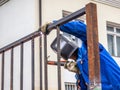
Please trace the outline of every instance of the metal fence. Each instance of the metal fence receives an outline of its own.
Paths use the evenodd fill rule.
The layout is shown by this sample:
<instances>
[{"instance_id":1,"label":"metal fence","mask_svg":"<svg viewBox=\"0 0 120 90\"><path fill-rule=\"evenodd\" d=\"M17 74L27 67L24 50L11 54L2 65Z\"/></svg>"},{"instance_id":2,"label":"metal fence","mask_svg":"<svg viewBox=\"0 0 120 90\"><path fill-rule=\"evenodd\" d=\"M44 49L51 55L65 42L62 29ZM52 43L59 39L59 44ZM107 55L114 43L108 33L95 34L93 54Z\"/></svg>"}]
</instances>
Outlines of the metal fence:
<instances>
[{"instance_id":1,"label":"metal fence","mask_svg":"<svg viewBox=\"0 0 120 90\"><path fill-rule=\"evenodd\" d=\"M1 81L1 86L0 90L5 90L5 57L6 59L5 55L7 51L10 51L10 85L9 89L12 90L13 90L14 84L13 85L14 77L14 64L15 58L14 60L15 51L14 53L16 47L19 47L20 49L20 82L19 84L20 90L23 90L24 86L24 82L23 84L24 78L24 64L25 58L24 60L25 49L24 51L25 44L26 42L30 42L31 52L31 56L30 54L31 60L31 76L31 90L34 90L35 84L35 65L34 67L35 59L35 38L39 38L39 53L40 69L39 67L40 73L40 90L43 90L43 83L44 85L44 89L47 90L48 90L48 69L47 65L52 63L47 61L47 35L42 35L40 30L41 28L40 29L24 37L19 40L12 43L0 49L1 61L1 76L0 83ZM87 29L90 31L87 33L87 37L89 35L88 39L89 39L87 43L88 43L88 47L91 48L88 52L89 62L90 67L89 68L89 77L91 81L91 84L89 85L93 85L95 83L100 83L99 68L99 60L98 52L97 50L96 52L93 47L97 47L95 49L98 50L98 45L95 43L93 42L98 42L97 33L97 22L96 9L96 5L92 3L89 3L83 8L63 18L59 20L54 23L50 24L48 27L49 30L56 28L57 30L57 35L59 38L59 32L60 34L59 27L59 26L65 23L83 15L86 14L87 22ZM60 51L57 55L57 62L53 62L52 64L57 65L58 79L58 90L61 90L61 64L62 66L64 62L60 62ZM58 37L58 52L60 48L59 44L60 42ZM95 32L96 36L94 39L93 35L94 37L93 32ZM42 63L44 62L44 72L43 71L43 67ZM44 79L43 78L42 73L44 73ZM97 78L97 81L94 80L94 78ZM96 56L94 59L90 59ZM43 43L42 45L42 40L44 40ZM93 55L89 55L92 53L93 53ZM97 70L95 73L94 70ZM44 54L43 52L42 50L44 50ZM92 62L95 61L96 63ZM41 56L45 55L44 56L44 57ZM98 69L94 69L97 68L98 68ZM93 44L90 44L91 43ZM94 55L95 54L97 55ZM43 82L44 81L44 84Z\"/></svg>"},{"instance_id":2,"label":"metal fence","mask_svg":"<svg viewBox=\"0 0 120 90\"><path fill-rule=\"evenodd\" d=\"M4 90L5 86L4 80L5 78L4 79L5 74L4 76L5 72L5 57L6 59L5 55L9 50L10 52L10 90L13 90L13 84L14 76L13 78L14 74L13 76L14 71L13 71L15 67L14 66L14 60L15 62L14 58L14 54L15 56L14 50L16 47L20 47L20 58L19 56L20 60L20 90L23 90L23 79L24 71L23 73L24 63L24 45L25 43L30 41L31 49L31 54L30 58L31 56L31 62L30 60L31 64L31 73L32 71L31 76L31 80L32 80L31 82L32 90L34 90L34 46L35 48L34 43L34 39L37 37L39 37L40 41L40 45L41 43L41 32L39 31L35 31L37 32L32 33L29 35L25 37L23 37L23 38L8 45L0 49L1 59L2 62L1 67L1 73L2 71L1 76L1 90ZM41 53L41 49L40 47L40 51ZM41 74L40 77L42 76ZM41 63L40 64L41 66Z\"/></svg>"}]
</instances>

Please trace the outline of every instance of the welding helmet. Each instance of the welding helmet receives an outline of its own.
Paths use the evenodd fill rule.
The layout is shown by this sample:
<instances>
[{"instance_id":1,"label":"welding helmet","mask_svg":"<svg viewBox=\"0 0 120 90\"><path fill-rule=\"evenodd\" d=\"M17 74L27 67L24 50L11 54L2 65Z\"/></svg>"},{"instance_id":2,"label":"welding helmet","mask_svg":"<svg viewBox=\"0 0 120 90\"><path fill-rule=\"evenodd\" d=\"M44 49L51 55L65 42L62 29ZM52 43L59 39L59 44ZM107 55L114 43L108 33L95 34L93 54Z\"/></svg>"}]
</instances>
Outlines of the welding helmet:
<instances>
[{"instance_id":1,"label":"welding helmet","mask_svg":"<svg viewBox=\"0 0 120 90\"><path fill-rule=\"evenodd\" d=\"M65 37L61 34L60 35L59 39L60 37L60 53L61 57L65 59L66 60L68 60L78 48L78 46ZM59 37L56 37L53 41L51 45L52 50L56 52L57 53L58 52L57 45L58 47L57 42L57 38Z\"/></svg>"}]
</instances>

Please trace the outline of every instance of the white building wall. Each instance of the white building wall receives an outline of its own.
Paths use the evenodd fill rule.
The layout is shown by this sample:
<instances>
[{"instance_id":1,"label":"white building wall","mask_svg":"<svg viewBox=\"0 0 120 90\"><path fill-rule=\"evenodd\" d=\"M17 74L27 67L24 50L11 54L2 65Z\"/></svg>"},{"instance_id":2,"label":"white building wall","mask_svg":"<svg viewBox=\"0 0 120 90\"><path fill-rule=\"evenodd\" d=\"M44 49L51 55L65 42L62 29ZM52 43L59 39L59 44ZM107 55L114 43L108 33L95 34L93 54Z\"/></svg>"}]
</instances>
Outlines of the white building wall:
<instances>
[{"instance_id":1,"label":"white building wall","mask_svg":"<svg viewBox=\"0 0 120 90\"><path fill-rule=\"evenodd\" d=\"M28 34L31 32L32 32L38 29L38 13L37 9L36 9L38 5L37 1L39 0L19 0L21 1L15 0L11 0L7 2L7 3L0 7L0 38L1 36L0 41L0 47L4 46L14 41L19 39Z\"/></svg>"},{"instance_id":2,"label":"white building wall","mask_svg":"<svg viewBox=\"0 0 120 90\"><path fill-rule=\"evenodd\" d=\"M39 21L38 2L40 0L11 0L7 2L7 3L0 7L0 48L1 48L23 37L29 34L38 29L39 25ZM23 84L24 84L23 89L26 90L31 90L31 46L30 42L28 42L23 45L25 45L24 48L25 52L24 53L24 74L23 79L24 77ZM15 48L14 49L14 78L13 85L14 85L13 89L16 90L20 90L20 46L19 46ZM4 90L10 90L10 51L7 51L5 54L5 67ZM39 86L38 79L35 78L37 83L36 83L35 87L38 88ZM1 71L1 56L0 54L0 73ZM36 59L35 63L39 63L37 58L37 61ZM0 82L1 80L1 73L0 75ZM0 83L0 89L1 87L1 81ZM39 75L35 74L37 78L37 76ZM39 66L37 65L36 65L37 67Z\"/></svg>"}]
</instances>

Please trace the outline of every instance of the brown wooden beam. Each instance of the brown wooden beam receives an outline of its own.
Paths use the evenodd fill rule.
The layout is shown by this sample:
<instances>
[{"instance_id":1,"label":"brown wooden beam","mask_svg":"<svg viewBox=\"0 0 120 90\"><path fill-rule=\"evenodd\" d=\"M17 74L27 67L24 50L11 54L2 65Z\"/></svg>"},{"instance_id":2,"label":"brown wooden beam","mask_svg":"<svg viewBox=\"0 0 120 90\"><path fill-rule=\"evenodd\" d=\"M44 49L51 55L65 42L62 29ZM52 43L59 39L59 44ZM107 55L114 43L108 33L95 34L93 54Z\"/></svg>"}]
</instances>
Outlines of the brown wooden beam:
<instances>
[{"instance_id":1,"label":"brown wooden beam","mask_svg":"<svg viewBox=\"0 0 120 90\"><path fill-rule=\"evenodd\" d=\"M96 85L100 84L100 64L99 49L98 37L98 33L97 18L97 11L96 4L90 3L86 5L86 14L87 30L87 44L88 48L87 46L88 50L88 59L89 75L90 83L89 88L91 88L95 86Z\"/></svg>"}]
</instances>

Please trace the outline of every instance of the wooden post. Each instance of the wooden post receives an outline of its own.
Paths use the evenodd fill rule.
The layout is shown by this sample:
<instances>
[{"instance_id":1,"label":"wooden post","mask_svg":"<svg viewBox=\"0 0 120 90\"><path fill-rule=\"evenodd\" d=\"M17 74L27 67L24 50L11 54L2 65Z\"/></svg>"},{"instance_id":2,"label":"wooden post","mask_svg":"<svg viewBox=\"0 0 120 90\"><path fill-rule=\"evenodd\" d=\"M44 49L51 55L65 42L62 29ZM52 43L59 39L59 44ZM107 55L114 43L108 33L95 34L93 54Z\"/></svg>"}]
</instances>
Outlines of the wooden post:
<instances>
[{"instance_id":1,"label":"wooden post","mask_svg":"<svg viewBox=\"0 0 120 90\"><path fill-rule=\"evenodd\" d=\"M101 90L100 71L100 64L99 49L98 37L98 33L97 18L97 13L96 4L90 3L86 5L86 14L87 30L87 44L88 48L87 46L88 50L88 62L89 74L89 78L90 82L89 85L89 90ZM100 89L95 89L96 87Z\"/></svg>"}]
</instances>

